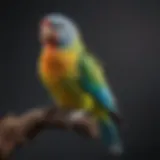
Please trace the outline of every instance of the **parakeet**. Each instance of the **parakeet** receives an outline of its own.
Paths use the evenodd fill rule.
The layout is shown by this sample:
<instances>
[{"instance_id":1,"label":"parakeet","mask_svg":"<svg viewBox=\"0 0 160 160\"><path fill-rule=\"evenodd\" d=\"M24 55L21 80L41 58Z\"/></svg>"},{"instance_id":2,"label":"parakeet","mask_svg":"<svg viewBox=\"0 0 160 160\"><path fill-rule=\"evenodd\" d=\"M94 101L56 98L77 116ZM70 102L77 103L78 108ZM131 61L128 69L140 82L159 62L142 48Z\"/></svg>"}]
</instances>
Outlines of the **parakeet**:
<instances>
[{"instance_id":1,"label":"parakeet","mask_svg":"<svg viewBox=\"0 0 160 160\"><path fill-rule=\"evenodd\" d=\"M110 88L110 86L106 78L104 73L103 68L100 63L94 55L90 52L88 50L84 42L79 29L75 23L69 18L61 14L57 13L53 13L48 15L43 18L40 24L40 39L42 46L40 55L38 59L38 74L42 82L57 105L65 109L74 110L82 110L91 114L96 118L99 123L103 143L106 145L110 152L114 154L123 152L123 147L119 132L118 125L111 117L111 113L118 116L119 112L117 107L116 100Z\"/></svg>"}]
</instances>

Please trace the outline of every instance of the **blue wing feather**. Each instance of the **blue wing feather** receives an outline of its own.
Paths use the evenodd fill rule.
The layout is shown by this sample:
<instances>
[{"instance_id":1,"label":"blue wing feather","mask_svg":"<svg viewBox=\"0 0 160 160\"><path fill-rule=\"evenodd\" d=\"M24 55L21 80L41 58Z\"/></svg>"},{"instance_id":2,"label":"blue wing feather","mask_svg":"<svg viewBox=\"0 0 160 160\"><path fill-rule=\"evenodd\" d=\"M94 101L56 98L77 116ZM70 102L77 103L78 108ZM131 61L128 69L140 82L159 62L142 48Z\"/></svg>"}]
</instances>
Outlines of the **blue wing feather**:
<instances>
[{"instance_id":1,"label":"blue wing feather","mask_svg":"<svg viewBox=\"0 0 160 160\"><path fill-rule=\"evenodd\" d=\"M117 112L117 108L115 98L111 91L110 87L105 84L102 84L100 80L98 79L96 74L93 73L95 72L90 72L90 64L89 62L88 64L86 59L83 59L80 64L80 83L83 89L87 92L91 94L97 101L103 109L105 109L112 112ZM94 65L95 67L95 64Z\"/></svg>"}]
</instances>

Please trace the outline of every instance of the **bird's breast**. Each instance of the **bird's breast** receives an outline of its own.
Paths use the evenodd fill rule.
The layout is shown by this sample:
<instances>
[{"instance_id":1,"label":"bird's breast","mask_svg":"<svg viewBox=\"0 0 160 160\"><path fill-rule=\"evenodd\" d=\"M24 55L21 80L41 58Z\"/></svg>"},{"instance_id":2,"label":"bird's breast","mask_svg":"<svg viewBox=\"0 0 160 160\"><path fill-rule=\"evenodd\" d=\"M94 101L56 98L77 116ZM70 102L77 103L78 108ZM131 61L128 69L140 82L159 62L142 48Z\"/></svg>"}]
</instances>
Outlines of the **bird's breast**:
<instances>
[{"instance_id":1,"label":"bird's breast","mask_svg":"<svg viewBox=\"0 0 160 160\"><path fill-rule=\"evenodd\" d=\"M41 55L39 63L39 69L42 75L46 77L48 79L52 80L53 82L58 80L58 81L63 78L68 76L72 76L72 77L77 75L77 59L78 61L76 54L74 53L69 52L65 53L65 51L49 51L44 50Z\"/></svg>"},{"instance_id":2,"label":"bird's breast","mask_svg":"<svg viewBox=\"0 0 160 160\"><path fill-rule=\"evenodd\" d=\"M78 74L77 69L77 58L75 54L73 53L60 53L44 52L46 53L42 53L40 59L39 58L38 70L40 78L47 89L55 99L58 103L61 103L62 101L67 104L71 106L71 101L73 104L73 97L75 96L69 88L65 88L62 82L63 81L69 79L73 79L74 82L74 76L75 78Z\"/></svg>"}]
</instances>

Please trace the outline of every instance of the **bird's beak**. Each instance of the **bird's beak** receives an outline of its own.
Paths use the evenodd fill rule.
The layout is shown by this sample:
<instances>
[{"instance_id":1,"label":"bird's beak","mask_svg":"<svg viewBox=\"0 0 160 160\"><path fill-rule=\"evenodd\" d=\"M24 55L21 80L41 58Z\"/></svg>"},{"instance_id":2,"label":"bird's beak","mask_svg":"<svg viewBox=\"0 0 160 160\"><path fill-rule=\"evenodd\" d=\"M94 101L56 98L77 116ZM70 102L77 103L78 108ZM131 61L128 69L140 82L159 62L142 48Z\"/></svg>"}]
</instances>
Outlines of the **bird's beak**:
<instances>
[{"instance_id":1,"label":"bird's beak","mask_svg":"<svg viewBox=\"0 0 160 160\"><path fill-rule=\"evenodd\" d=\"M50 45L55 45L53 46L57 45L58 39L57 41L58 37L57 39L57 34L56 33L52 27L47 25L43 25L42 27L41 25L40 32L40 40L43 45L49 44Z\"/></svg>"}]
</instances>

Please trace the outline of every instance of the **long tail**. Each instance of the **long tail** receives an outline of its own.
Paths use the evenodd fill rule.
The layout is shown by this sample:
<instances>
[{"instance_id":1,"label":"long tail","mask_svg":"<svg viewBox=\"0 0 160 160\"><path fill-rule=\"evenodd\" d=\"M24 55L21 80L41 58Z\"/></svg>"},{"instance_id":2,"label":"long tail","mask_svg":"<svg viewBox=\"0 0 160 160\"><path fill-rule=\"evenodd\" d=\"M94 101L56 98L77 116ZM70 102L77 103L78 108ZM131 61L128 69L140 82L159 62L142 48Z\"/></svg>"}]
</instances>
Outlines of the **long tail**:
<instances>
[{"instance_id":1,"label":"long tail","mask_svg":"<svg viewBox=\"0 0 160 160\"><path fill-rule=\"evenodd\" d=\"M116 125L111 119L107 119L106 121L100 121L100 125L101 135L102 140L104 144L108 149L109 153L116 156L118 155L118 156L122 154L123 152L123 147L120 135L119 129Z\"/></svg>"}]
</instances>

